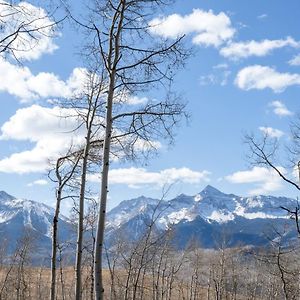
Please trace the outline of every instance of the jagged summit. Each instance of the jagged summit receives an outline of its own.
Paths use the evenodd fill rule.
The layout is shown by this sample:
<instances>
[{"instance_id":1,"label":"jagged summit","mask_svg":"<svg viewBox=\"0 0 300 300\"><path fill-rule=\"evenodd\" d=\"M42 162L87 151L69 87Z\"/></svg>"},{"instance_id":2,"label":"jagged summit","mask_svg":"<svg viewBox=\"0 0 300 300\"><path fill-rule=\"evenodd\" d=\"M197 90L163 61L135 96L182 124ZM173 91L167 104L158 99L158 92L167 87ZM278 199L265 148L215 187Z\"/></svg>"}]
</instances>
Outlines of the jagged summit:
<instances>
[{"instance_id":1,"label":"jagged summit","mask_svg":"<svg viewBox=\"0 0 300 300\"><path fill-rule=\"evenodd\" d=\"M159 202L159 200L143 197L125 201L122 202L109 213L107 218L109 227L120 227L122 223L127 221L143 212L151 216L154 207L159 203L160 209L159 223L163 226L168 227L168 224L176 224L180 222L190 222L200 217L207 222L225 223L236 220L237 218L252 219L268 219L287 218L286 212L280 208L280 206L291 207L295 206L295 200L282 197L262 196L242 197L232 194L226 194L211 185L207 185L199 194L192 196L182 194L168 201Z\"/></svg>"},{"instance_id":2,"label":"jagged summit","mask_svg":"<svg viewBox=\"0 0 300 300\"><path fill-rule=\"evenodd\" d=\"M199 193L203 196L212 195L223 195L225 194L216 188L210 185L208 185Z\"/></svg>"},{"instance_id":3,"label":"jagged summit","mask_svg":"<svg viewBox=\"0 0 300 300\"><path fill-rule=\"evenodd\" d=\"M178 241L184 245L193 235L206 247L212 247L215 236L225 231L232 233L232 238L233 244L241 242L248 245L261 245L270 241L264 235L266 231L272 236L270 229L292 222L285 211L280 206L292 208L297 204L296 200L290 198L267 196L260 196L244 197L233 194L226 194L211 185L207 185L200 193L192 196L181 194L174 198L167 201L142 197L122 202L108 213L107 218L107 234L113 241L113 236L119 232L128 232L128 236L135 237L142 235L145 227L154 217L156 229L162 232L171 228L175 230L175 235Z\"/></svg>"}]
</instances>

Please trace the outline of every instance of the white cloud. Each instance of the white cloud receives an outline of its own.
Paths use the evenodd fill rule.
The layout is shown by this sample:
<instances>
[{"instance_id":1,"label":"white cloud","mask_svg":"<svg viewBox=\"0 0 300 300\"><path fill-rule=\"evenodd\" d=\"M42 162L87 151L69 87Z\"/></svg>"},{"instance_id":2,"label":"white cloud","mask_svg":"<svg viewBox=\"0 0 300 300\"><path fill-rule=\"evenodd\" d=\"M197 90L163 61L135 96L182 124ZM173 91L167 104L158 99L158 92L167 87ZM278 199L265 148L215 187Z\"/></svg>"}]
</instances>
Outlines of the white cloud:
<instances>
[{"instance_id":1,"label":"white cloud","mask_svg":"<svg viewBox=\"0 0 300 300\"><path fill-rule=\"evenodd\" d=\"M288 87L294 85L300 85L300 75L298 74L284 73L280 73L271 67L258 65L254 65L252 66L246 67L239 71L237 75L235 80L235 84L241 89L246 90L256 89L260 90L268 88L272 89L276 93L284 91Z\"/></svg>"},{"instance_id":2,"label":"white cloud","mask_svg":"<svg viewBox=\"0 0 300 300\"><path fill-rule=\"evenodd\" d=\"M132 97L129 97L126 103L130 105L134 105L143 104L147 102L148 100L148 98L146 97L130 96Z\"/></svg>"},{"instance_id":3,"label":"white cloud","mask_svg":"<svg viewBox=\"0 0 300 300\"><path fill-rule=\"evenodd\" d=\"M115 102L129 105L135 105L144 104L148 102L150 100L146 97L142 97L130 94L125 91L120 92L122 93L116 94L116 95L114 99Z\"/></svg>"},{"instance_id":4,"label":"white cloud","mask_svg":"<svg viewBox=\"0 0 300 300\"><path fill-rule=\"evenodd\" d=\"M253 195L264 194L273 193L271 192L277 191L283 188L282 180L274 170L271 170L264 167L254 167L250 170L244 171L239 171L225 177L226 180L232 183L241 184L255 184L256 188L249 190L249 194ZM277 168L284 174L286 173L286 169L279 167Z\"/></svg>"},{"instance_id":5,"label":"white cloud","mask_svg":"<svg viewBox=\"0 0 300 300\"><path fill-rule=\"evenodd\" d=\"M65 154L72 144L79 146L84 142L84 137L83 133L80 129L72 131L79 126L79 122L74 111L70 109L62 109L57 107L51 108L42 107L37 105L33 105L29 107L20 109L1 127L1 140L7 140L28 141L34 143L32 149L12 154L0 160L0 172L9 173L18 173L20 174L34 172L44 172L49 166L49 161L58 158L61 154ZM71 115L72 117L67 117Z\"/></svg>"},{"instance_id":6,"label":"white cloud","mask_svg":"<svg viewBox=\"0 0 300 300\"><path fill-rule=\"evenodd\" d=\"M234 36L235 30L231 25L231 20L223 11L218 14L214 14L212 10L206 11L199 9L194 9L191 14L183 16L176 14L170 15L166 17L157 18L151 21L150 24L152 26L151 31L154 34L170 38L175 38L184 34L193 34L193 43L199 45L219 47L223 43L229 40Z\"/></svg>"},{"instance_id":7,"label":"white cloud","mask_svg":"<svg viewBox=\"0 0 300 300\"><path fill-rule=\"evenodd\" d=\"M244 42L230 43L225 47L220 50L220 54L225 57L232 59L236 59L245 58L252 56L256 56L260 57L265 56L272 52L273 50L289 46L296 48L300 47L300 43L295 41L292 37L287 37L286 39L272 40L266 39L258 42L253 40Z\"/></svg>"},{"instance_id":8,"label":"white cloud","mask_svg":"<svg viewBox=\"0 0 300 300\"><path fill-rule=\"evenodd\" d=\"M58 47L53 40L54 35L59 35L55 31L57 26L52 26L55 22L48 17L46 11L27 2L22 1L15 5L14 5L9 2L1 0L0 3L0 10L2 29L1 27L0 39L8 38L2 43L1 48L5 48L6 45L10 43L10 47L17 50L13 52L18 59L31 60L37 59L46 53L51 53L57 49ZM17 36L11 34L17 31L21 24L22 27Z\"/></svg>"},{"instance_id":9,"label":"white cloud","mask_svg":"<svg viewBox=\"0 0 300 300\"><path fill-rule=\"evenodd\" d=\"M260 126L262 127L259 127L260 132L261 131L266 135L272 138L279 138L283 136L284 134L284 132L280 130L270 127L266 127Z\"/></svg>"},{"instance_id":10,"label":"white cloud","mask_svg":"<svg viewBox=\"0 0 300 300\"><path fill-rule=\"evenodd\" d=\"M0 172L9 173L22 173L45 172L49 167L49 161L53 162L59 157L66 154L70 147L74 150L81 148L85 141L85 130L82 124L82 119L78 116L78 112L73 109L64 109L57 107L49 108L36 105L20 109L6 122L2 125L0 139L3 142L7 140L23 141L28 142L33 144L26 145L27 149L20 152L14 153L7 157L0 159ZM145 141L137 137L131 138L125 135L122 139L123 144L134 142L134 151L139 152L151 150L150 145L158 149L162 147L159 141ZM125 155L124 150L127 147L120 147L120 138L117 142L112 144L112 150L118 155L112 160L117 160L121 158ZM102 138L103 131L97 130L97 137ZM114 135L121 135L122 131L115 130ZM100 124L101 120L99 116L96 123Z\"/></svg>"},{"instance_id":11,"label":"white cloud","mask_svg":"<svg viewBox=\"0 0 300 300\"><path fill-rule=\"evenodd\" d=\"M35 99L51 97L70 97L82 90L85 82L86 70L82 68L75 68L68 79L65 81L61 80L56 74L41 72L36 75L32 74L29 68L14 65L0 58L0 91L5 92L20 98L22 102L27 102Z\"/></svg>"},{"instance_id":12,"label":"white cloud","mask_svg":"<svg viewBox=\"0 0 300 300\"><path fill-rule=\"evenodd\" d=\"M276 115L283 116L288 116L294 114L290 111L289 111L287 107L281 102L277 100L276 101L272 101L270 104L271 107L273 107L273 111Z\"/></svg>"},{"instance_id":13,"label":"white cloud","mask_svg":"<svg viewBox=\"0 0 300 300\"><path fill-rule=\"evenodd\" d=\"M166 184L171 184L177 182L187 183L191 184L195 184L204 181L209 181L210 172L206 171L198 172L199 171L194 171L188 168L173 168L162 170L158 172L150 172L143 168L135 168L127 168L113 169L109 171L109 180L110 184L123 184L136 188L141 188L147 185L153 185L157 187L161 187ZM89 175L89 180L95 182L99 182L99 175Z\"/></svg>"},{"instance_id":14,"label":"white cloud","mask_svg":"<svg viewBox=\"0 0 300 300\"><path fill-rule=\"evenodd\" d=\"M27 184L27 186L32 187L30 186L38 185L43 186L48 184L48 181L44 179L38 179L40 180L36 180L32 182Z\"/></svg>"},{"instance_id":15,"label":"white cloud","mask_svg":"<svg viewBox=\"0 0 300 300\"><path fill-rule=\"evenodd\" d=\"M257 18L263 20L261 19L265 19L269 16L266 14L262 14L258 16L257 17Z\"/></svg>"},{"instance_id":16,"label":"white cloud","mask_svg":"<svg viewBox=\"0 0 300 300\"><path fill-rule=\"evenodd\" d=\"M289 64L293 66L300 66L300 54L299 54L295 56L289 61L288 62Z\"/></svg>"}]
</instances>

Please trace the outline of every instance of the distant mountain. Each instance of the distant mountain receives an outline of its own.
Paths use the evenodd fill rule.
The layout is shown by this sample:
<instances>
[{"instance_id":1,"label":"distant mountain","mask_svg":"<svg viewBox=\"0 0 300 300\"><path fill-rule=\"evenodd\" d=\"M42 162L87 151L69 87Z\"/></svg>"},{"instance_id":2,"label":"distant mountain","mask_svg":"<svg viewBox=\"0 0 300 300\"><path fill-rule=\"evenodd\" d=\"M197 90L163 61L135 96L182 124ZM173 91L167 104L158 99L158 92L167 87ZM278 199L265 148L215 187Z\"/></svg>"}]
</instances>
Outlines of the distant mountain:
<instances>
[{"instance_id":1,"label":"distant mountain","mask_svg":"<svg viewBox=\"0 0 300 300\"><path fill-rule=\"evenodd\" d=\"M143 235L151 222L155 219L154 230L159 233L164 233L167 229L172 228L174 233L174 245L179 248L183 248L193 239L198 241L201 246L208 248L216 247L225 241L227 246L233 246L238 244L259 246L268 244L270 240L277 238L274 227L283 232L286 242L296 238L294 221L289 219L286 213L281 207L293 208L297 206L296 200L283 197L264 196L242 197L232 194L225 194L213 187L208 185L204 190L194 196L190 196L182 194L175 198L167 201L149 198L142 196L138 198L124 201L107 213L106 234L106 245L112 245L117 237L121 236L130 240L137 240ZM52 221L54 214L54 209L42 203L29 200L16 198L0 190L0 243L8 242L8 250L11 254L16 246L17 241L21 239L25 232L29 232L34 239L35 247L35 256L37 261L43 258L50 258ZM59 236L61 241L75 241L75 232L68 218L61 215L59 221Z\"/></svg>"},{"instance_id":2,"label":"distant mountain","mask_svg":"<svg viewBox=\"0 0 300 300\"><path fill-rule=\"evenodd\" d=\"M52 224L54 213L54 209L42 203L23 199L18 199L10 195L3 191L0 191L0 243L3 244L6 240L8 247L7 252L12 253L15 249L18 241L20 241L26 232L29 233L33 240L35 250L37 255L42 256L48 256L51 251L51 236ZM64 241L69 240L72 234L71 227L68 219L61 214L59 221L59 234L60 240Z\"/></svg>"},{"instance_id":3,"label":"distant mountain","mask_svg":"<svg viewBox=\"0 0 300 300\"><path fill-rule=\"evenodd\" d=\"M232 194L226 194L209 185L205 189L198 194L193 196L188 196L183 194L169 201L161 201L149 198L143 196L135 199L123 201L116 207L109 212L107 218L107 236L109 240L114 240L114 237L121 234L123 232L127 232L126 236L136 239L141 236L151 220L155 219L155 230L162 232L172 227L175 235L174 240L178 247L184 247L191 239L195 239L204 247L216 247L222 241L226 240L227 246L233 246L239 244L260 246L267 244L272 239L277 237L274 228L284 232L286 240L288 240L296 237L293 221L289 219L286 212L281 207L293 208L297 206L296 200L284 197L263 196L243 197Z\"/></svg>"}]
</instances>

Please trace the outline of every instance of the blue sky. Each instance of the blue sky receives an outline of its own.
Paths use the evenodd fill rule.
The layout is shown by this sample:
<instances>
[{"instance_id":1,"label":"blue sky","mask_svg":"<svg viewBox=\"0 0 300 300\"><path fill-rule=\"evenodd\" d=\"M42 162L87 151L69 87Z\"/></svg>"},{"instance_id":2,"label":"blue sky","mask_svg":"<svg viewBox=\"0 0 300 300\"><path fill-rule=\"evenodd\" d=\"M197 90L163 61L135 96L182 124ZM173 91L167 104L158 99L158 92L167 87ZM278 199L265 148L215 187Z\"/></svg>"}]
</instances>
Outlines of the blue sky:
<instances>
[{"instance_id":1,"label":"blue sky","mask_svg":"<svg viewBox=\"0 0 300 300\"><path fill-rule=\"evenodd\" d=\"M188 125L183 123L177 132L175 146L162 145L158 156L141 165L112 163L109 206L112 207L122 200L142 195L160 198L164 184L173 184L168 198L181 193L194 195L209 183L225 192L246 195L258 193L297 197L297 193L265 169L250 167L246 159L247 148L243 143L244 132L252 132L258 135L266 131L284 143L289 141L289 123L299 110L300 62L300 33L297 21L300 17L300 1L184 1L180 0L156 18L161 24L153 34L171 37L185 33L187 45L193 47L195 53L176 77L174 87L188 103L187 109L192 114ZM80 37L67 23L55 38L41 41L46 46L34 50L37 57L25 59L23 67L10 62L0 61L0 99L2 106L0 117L0 189L16 196L45 202L54 206L54 186L47 181L46 171L47 155L57 155L56 147L63 143L63 138L58 131L57 122L46 116L54 111L48 100L56 97L67 96L80 86L80 71L83 65L77 53Z\"/></svg>"}]
</instances>

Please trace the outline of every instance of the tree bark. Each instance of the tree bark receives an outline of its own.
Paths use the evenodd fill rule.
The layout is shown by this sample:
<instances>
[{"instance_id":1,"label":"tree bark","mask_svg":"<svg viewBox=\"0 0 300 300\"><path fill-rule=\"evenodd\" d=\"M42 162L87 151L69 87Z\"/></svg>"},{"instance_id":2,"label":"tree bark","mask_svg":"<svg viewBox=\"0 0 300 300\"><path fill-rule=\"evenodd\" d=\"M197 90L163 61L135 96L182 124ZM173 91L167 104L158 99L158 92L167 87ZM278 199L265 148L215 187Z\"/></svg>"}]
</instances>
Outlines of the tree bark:
<instances>
[{"instance_id":1,"label":"tree bark","mask_svg":"<svg viewBox=\"0 0 300 300\"><path fill-rule=\"evenodd\" d=\"M75 269L75 300L81 300L81 273L82 255L83 233L84 208L86 181L87 170L88 158L90 146L91 131L92 119L89 125L87 134L86 139L86 143L84 151L83 158L81 176L80 192L79 201L79 215L78 220L77 243L76 258Z\"/></svg>"},{"instance_id":2,"label":"tree bark","mask_svg":"<svg viewBox=\"0 0 300 300\"><path fill-rule=\"evenodd\" d=\"M126 0L120 0L119 6L114 15L111 26L109 36L109 51L107 61L107 70L109 73L109 85L106 106L105 133L103 148L103 159L101 185L100 204L98 219L96 239L95 252L94 276L95 284L95 300L102 300L104 296L104 289L102 269L102 259L104 238L106 210L108 189L108 177L110 158L110 153L111 141L113 118L112 118L114 94L115 90L116 72L117 65L119 61L119 45L123 22L125 5L126 5ZM115 23L118 26L115 28Z\"/></svg>"},{"instance_id":3,"label":"tree bark","mask_svg":"<svg viewBox=\"0 0 300 300\"><path fill-rule=\"evenodd\" d=\"M50 296L50 300L55 300L56 298L56 271L57 251L57 237L58 219L60 211L61 196L62 190L62 186L59 178L59 186L57 191L56 202L55 214L53 220L52 244L51 267L51 281Z\"/></svg>"},{"instance_id":4,"label":"tree bark","mask_svg":"<svg viewBox=\"0 0 300 300\"><path fill-rule=\"evenodd\" d=\"M115 70L110 77L110 84L109 93L107 101L106 124L105 137L104 141L102 174L101 185L100 208L99 212L97 229L95 251L95 263L94 268L95 276L94 274L95 284L95 300L102 300L103 298L104 290L102 268L102 258L104 237L105 223L106 210L108 187L108 173L109 169L111 137L112 129L112 110L114 90L115 78Z\"/></svg>"}]
</instances>

